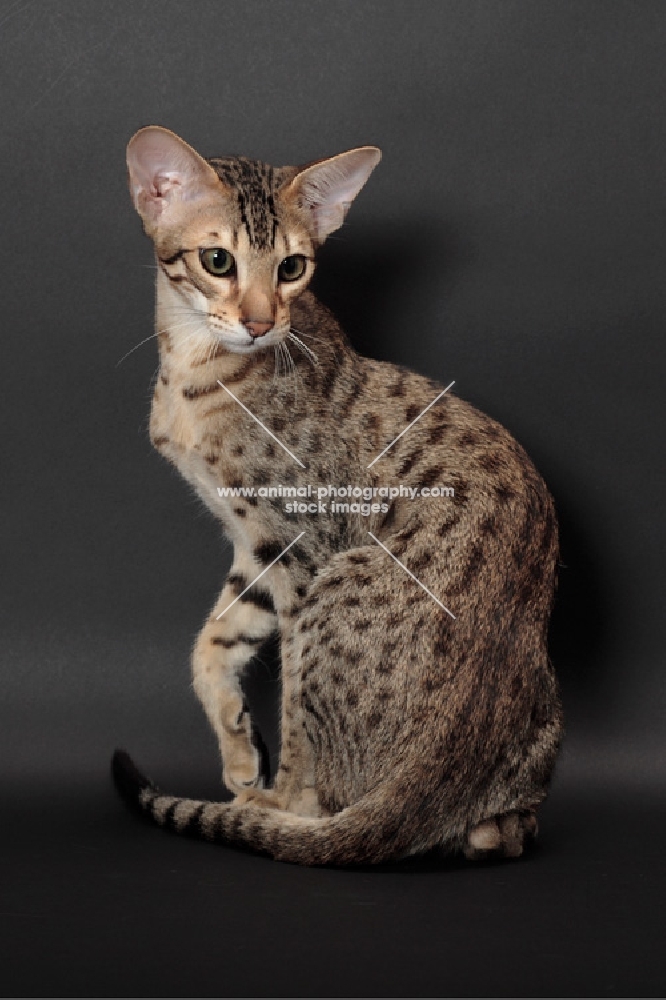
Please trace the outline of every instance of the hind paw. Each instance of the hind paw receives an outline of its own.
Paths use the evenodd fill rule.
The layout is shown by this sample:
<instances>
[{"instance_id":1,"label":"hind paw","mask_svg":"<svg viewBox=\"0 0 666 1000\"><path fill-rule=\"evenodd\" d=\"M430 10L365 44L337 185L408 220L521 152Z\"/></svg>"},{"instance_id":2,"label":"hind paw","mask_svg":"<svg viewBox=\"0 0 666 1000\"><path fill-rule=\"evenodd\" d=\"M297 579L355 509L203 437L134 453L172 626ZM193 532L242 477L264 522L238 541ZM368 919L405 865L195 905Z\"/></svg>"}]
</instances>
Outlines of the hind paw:
<instances>
[{"instance_id":1,"label":"hind paw","mask_svg":"<svg viewBox=\"0 0 666 1000\"><path fill-rule=\"evenodd\" d=\"M523 852L525 845L536 838L538 827L535 811L531 810L514 811L485 820L470 830L463 852L467 860L480 860L494 856L503 856L509 858L519 857Z\"/></svg>"}]
</instances>

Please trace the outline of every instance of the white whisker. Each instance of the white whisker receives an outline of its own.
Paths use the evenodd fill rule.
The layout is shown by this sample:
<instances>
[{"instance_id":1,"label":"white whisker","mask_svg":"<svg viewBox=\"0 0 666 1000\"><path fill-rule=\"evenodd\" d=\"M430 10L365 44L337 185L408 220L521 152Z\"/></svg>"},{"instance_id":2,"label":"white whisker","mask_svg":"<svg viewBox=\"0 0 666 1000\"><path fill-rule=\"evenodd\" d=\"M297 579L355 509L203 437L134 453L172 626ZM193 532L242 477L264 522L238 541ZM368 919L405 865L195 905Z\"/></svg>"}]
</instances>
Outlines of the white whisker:
<instances>
[{"instance_id":1,"label":"white whisker","mask_svg":"<svg viewBox=\"0 0 666 1000\"><path fill-rule=\"evenodd\" d=\"M150 340L158 336L157 331L142 340L132 348L123 355L120 360L116 364L116 368L130 355L141 346L146 343Z\"/></svg>"},{"instance_id":2,"label":"white whisker","mask_svg":"<svg viewBox=\"0 0 666 1000\"><path fill-rule=\"evenodd\" d=\"M288 360L291 384L296 398L298 398L298 394L299 384L302 388L303 382L302 374L292 355L286 342L282 341L284 348Z\"/></svg>"},{"instance_id":3,"label":"white whisker","mask_svg":"<svg viewBox=\"0 0 666 1000\"><path fill-rule=\"evenodd\" d=\"M296 343L313 365L319 367L319 361L317 356L314 351L301 341L299 337L294 332L291 328L288 334L289 339Z\"/></svg>"},{"instance_id":4,"label":"white whisker","mask_svg":"<svg viewBox=\"0 0 666 1000\"><path fill-rule=\"evenodd\" d=\"M323 344L327 342L321 338L315 336L311 334L307 334L300 330L292 326L291 331L298 335L298 336L313 340Z\"/></svg>"},{"instance_id":5,"label":"white whisker","mask_svg":"<svg viewBox=\"0 0 666 1000\"><path fill-rule=\"evenodd\" d=\"M282 379L286 376L286 361L284 351L283 342L281 341L277 344L279 352L280 364L278 373L278 377Z\"/></svg>"}]
</instances>

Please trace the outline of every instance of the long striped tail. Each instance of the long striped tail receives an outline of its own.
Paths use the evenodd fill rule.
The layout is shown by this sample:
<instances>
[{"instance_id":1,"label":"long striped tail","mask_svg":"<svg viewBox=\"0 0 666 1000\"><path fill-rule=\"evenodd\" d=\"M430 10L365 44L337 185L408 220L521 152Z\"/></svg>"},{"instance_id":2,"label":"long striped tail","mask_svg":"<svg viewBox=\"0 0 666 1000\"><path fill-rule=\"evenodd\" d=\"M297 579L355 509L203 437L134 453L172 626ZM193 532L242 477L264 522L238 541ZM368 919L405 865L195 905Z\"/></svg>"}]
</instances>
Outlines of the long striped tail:
<instances>
[{"instance_id":1,"label":"long striped tail","mask_svg":"<svg viewBox=\"0 0 666 1000\"><path fill-rule=\"evenodd\" d=\"M413 782L396 780L391 786L381 784L355 803L330 817L309 818L248 803L242 805L190 799L165 795L142 774L125 751L116 750L112 764L113 778L121 796L158 825L180 834L187 834L221 844L244 847L268 855L277 860L308 865L335 865L372 864L393 860L432 846L442 839L443 831L438 822L424 818L423 793L419 794Z\"/></svg>"}]
</instances>

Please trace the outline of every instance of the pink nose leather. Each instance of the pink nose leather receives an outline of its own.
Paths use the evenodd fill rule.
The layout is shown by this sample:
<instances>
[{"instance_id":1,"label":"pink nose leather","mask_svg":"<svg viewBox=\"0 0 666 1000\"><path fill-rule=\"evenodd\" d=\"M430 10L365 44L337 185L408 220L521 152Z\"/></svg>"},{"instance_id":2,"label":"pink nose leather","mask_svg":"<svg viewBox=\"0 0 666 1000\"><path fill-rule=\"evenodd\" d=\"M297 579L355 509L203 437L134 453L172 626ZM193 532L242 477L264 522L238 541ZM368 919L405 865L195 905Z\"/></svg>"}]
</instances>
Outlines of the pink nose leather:
<instances>
[{"instance_id":1,"label":"pink nose leather","mask_svg":"<svg viewBox=\"0 0 666 1000\"><path fill-rule=\"evenodd\" d=\"M273 322L261 322L249 320L250 321L244 321L244 324L251 336L256 339L267 333L273 326Z\"/></svg>"}]
</instances>

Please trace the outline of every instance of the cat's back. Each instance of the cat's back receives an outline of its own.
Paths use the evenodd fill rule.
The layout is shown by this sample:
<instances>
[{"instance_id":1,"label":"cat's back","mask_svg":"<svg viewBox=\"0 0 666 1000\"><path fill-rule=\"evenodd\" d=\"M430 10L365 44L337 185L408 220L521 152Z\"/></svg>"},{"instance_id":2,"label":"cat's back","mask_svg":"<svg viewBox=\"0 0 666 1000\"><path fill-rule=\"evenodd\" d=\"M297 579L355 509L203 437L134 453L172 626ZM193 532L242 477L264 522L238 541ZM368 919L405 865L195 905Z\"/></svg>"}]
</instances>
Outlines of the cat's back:
<instances>
[{"instance_id":1,"label":"cat's back","mask_svg":"<svg viewBox=\"0 0 666 1000\"><path fill-rule=\"evenodd\" d=\"M552 563L557 546L557 527L553 502L545 483L524 449L505 427L456 394L455 389L400 365L360 356L351 350L334 316L309 292L299 301L295 321L310 337L317 337L316 350L327 355L329 373L323 381L324 393L312 399L315 410L327 413L327 434L353 442L360 476L378 486L385 485L410 491L410 501L394 505L403 512L394 514L394 522L405 521L408 506L411 521L439 532L440 539L457 529L459 535L474 536L479 545L487 535L520 544L523 559L528 559L534 542L541 544L534 556Z\"/></svg>"}]
</instances>

